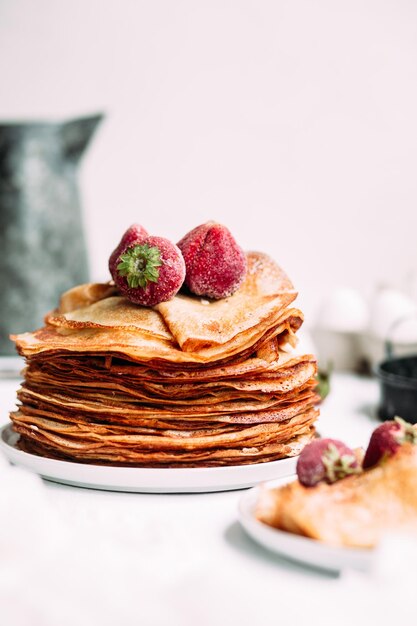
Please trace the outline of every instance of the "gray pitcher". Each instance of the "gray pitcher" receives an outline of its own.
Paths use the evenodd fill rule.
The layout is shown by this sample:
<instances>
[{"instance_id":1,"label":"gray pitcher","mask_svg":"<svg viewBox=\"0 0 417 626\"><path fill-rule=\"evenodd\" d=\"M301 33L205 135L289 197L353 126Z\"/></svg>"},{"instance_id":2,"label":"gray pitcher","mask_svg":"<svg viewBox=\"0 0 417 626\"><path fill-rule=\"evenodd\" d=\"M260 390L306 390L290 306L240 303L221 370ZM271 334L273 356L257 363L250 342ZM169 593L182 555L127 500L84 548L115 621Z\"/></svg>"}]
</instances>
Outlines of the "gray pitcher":
<instances>
[{"instance_id":1,"label":"gray pitcher","mask_svg":"<svg viewBox=\"0 0 417 626\"><path fill-rule=\"evenodd\" d=\"M56 306L61 293L76 284L88 281L88 267L77 180L77 172L80 159L102 116L97 115L61 123L0 123L0 355L15 355L14 345L9 339L9 334L32 330L41 326L45 313Z\"/></svg>"}]
</instances>

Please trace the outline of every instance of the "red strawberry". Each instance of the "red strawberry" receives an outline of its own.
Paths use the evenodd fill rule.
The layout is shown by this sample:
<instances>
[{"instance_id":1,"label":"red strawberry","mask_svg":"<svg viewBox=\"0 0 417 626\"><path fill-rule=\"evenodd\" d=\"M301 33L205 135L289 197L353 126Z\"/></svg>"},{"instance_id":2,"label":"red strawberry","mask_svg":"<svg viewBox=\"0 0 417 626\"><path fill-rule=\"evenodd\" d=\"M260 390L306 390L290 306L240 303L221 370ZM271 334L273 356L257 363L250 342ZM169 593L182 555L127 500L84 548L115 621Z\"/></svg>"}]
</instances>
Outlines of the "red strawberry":
<instances>
[{"instance_id":1,"label":"red strawberry","mask_svg":"<svg viewBox=\"0 0 417 626\"><path fill-rule=\"evenodd\" d=\"M327 438L328 439L319 439L312 442L303 449L298 459L296 468L299 481L306 486L313 486L322 481L332 483L350 474L359 473L360 469L358 462L353 451L341 441Z\"/></svg>"},{"instance_id":2,"label":"red strawberry","mask_svg":"<svg viewBox=\"0 0 417 626\"><path fill-rule=\"evenodd\" d=\"M394 420L387 421L375 429L372 434L363 461L363 468L366 469L378 464L383 459L396 453L403 443L408 442L413 444L417 444L417 430L413 425L406 422L399 417L395 417Z\"/></svg>"},{"instance_id":3,"label":"red strawberry","mask_svg":"<svg viewBox=\"0 0 417 626\"><path fill-rule=\"evenodd\" d=\"M183 283L185 275L185 264L181 252L177 246L165 238L154 236L148 236L139 243L127 245L121 252L117 260L117 265L114 277L116 285L123 295L136 304L147 306L152 306L171 299L178 291Z\"/></svg>"},{"instance_id":4,"label":"red strawberry","mask_svg":"<svg viewBox=\"0 0 417 626\"><path fill-rule=\"evenodd\" d=\"M124 249L128 246L139 243L148 236L148 233L143 226L135 223L128 228L122 237L119 243L115 249L110 256L109 261L109 270L114 280L115 279L114 275L116 271L119 256L123 249Z\"/></svg>"},{"instance_id":5,"label":"red strawberry","mask_svg":"<svg viewBox=\"0 0 417 626\"><path fill-rule=\"evenodd\" d=\"M229 230L225 226L211 221L196 227L181 239L178 245L183 254L186 266L186 273L185 284L191 292L197 295L218 299L228 297L236 291L244 279L247 268L247 262L245 253L236 242Z\"/></svg>"}]
</instances>

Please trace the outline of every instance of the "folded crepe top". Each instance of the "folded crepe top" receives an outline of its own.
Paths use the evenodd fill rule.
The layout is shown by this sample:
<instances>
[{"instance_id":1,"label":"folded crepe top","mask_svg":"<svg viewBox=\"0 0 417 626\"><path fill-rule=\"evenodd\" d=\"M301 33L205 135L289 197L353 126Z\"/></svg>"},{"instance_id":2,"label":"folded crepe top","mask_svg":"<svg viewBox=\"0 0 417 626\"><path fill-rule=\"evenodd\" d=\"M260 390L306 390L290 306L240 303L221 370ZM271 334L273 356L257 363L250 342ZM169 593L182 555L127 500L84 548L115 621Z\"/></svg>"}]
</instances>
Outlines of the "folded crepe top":
<instances>
[{"instance_id":1,"label":"folded crepe top","mask_svg":"<svg viewBox=\"0 0 417 626\"><path fill-rule=\"evenodd\" d=\"M31 333L24 333L13 337L20 355L29 356L44 353L79 352L93 354L111 353L135 361L163 361L174 364L210 363L229 359L238 355L249 354L261 344L277 336L279 343L293 342L294 334L303 321L302 313L297 309L287 309L297 294L287 276L268 255L251 251L248 255L248 270L246 278L239 290L229 297L221 300L211 301L190 295L180 295L153 308L140 307L119 296L112 285L82 285L67 292L62 296L59 308L46 316L46 327Z\"/></svg>"}]
</instances>

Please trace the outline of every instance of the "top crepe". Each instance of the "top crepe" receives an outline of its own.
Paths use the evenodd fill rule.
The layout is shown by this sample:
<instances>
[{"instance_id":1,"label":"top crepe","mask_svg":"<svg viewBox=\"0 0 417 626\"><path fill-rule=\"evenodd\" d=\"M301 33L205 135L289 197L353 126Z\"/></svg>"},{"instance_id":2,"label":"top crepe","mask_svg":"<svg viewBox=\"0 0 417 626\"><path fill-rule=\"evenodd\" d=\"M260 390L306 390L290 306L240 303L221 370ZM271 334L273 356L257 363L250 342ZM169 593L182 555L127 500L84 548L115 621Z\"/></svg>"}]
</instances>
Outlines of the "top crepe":
<instances>
[{"instance_id":1,"label":"top crepe","mask_svg":"<svg viewBox=\"0 0 417 626\"><path fill-rule=\"evenodd\" d=\"M44 352L85 352L98 354L107 353L118 355L137 361L162 361L174 364L211 363L249 354L261 344L274 337L278 337L279 343L291 342L303 319L300 310L287 308L297 295L289 279L270 257L262 253L252 252L248 254L248 270L246 278L240 289L228 298L216 301L203 300L192 295L180 295L154 308L139 307L116 295L111 285L83 285L71 290L62 296L59 309L46 316L47 327L31 333L24 333L14 337L19 352L26 357Z\"/></svg>"}]
</instances>

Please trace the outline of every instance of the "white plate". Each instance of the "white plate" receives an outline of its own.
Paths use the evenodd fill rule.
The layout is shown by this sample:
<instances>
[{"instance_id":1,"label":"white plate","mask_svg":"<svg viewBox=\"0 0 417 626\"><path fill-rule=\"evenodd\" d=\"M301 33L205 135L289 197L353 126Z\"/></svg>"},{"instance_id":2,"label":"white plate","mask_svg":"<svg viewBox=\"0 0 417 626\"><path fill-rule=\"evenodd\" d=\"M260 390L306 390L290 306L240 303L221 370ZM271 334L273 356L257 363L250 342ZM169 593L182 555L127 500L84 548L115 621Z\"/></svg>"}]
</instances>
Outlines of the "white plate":
<instances>
[{"instance_id":1,"label":"white plate","mask_svg":"<svg viewBox=\"0 0 417 626\"><path fill-rule=\"evenodd\" d=\"M271 527L259 521L255 516L255 509L261 487L254 487L243 495L239 504L239 519L246 532L257 542L269 550L295 561L305 563L312 566L333 571L339 571L349 568L362 571L370 571L375 555L375 550L354 548L346 548L330 546L316 540L282 531ZM274 480L267 483L263 488L273 488L283 484L288 480Z\"/></svg>"},{"instance_id":2,"label":"white plate","mask_svg":"<svg viewBox=\"0 0 417 626\"><path fill-rule=\"evenodd\" d=\"M289 458L271 462L250 465L207 468L140 468L116 467L86 464L51 459L21 451L17 445L19 435L14 432L9 424L0 429L0 449L11 462L38 474L47 479L56 482L82 487L118 491L158 493L190 493L235 490L250 487L259 482L275 478L292 476L295 472L296 458Z\"/></svg>"}]
</instances>

